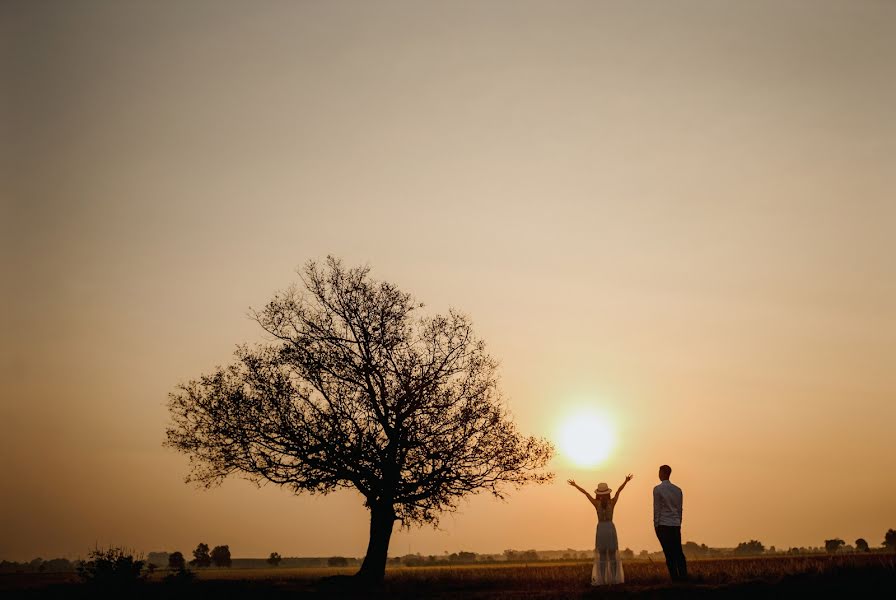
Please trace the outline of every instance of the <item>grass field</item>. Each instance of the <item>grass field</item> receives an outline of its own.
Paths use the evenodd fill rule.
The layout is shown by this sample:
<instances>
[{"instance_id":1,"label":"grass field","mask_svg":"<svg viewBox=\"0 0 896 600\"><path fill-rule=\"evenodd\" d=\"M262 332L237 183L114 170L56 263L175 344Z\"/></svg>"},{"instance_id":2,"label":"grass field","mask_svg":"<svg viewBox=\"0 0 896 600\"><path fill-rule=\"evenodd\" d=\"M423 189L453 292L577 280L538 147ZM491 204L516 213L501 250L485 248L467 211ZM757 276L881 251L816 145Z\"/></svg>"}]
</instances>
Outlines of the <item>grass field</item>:
<instances>
[{"instance_id":1,"label":"grass field","mask_svg":"<svg viewBox=\"0 0 896 600\"><path fill-rule=\"evenodd\" d=\"M210 569L201 571L195 582L178 587L162 582L162 574L156 573L152 580L126 593L127 597L157 598L180 597L203 598L239 597L252 598L444 598L518 600L612 597L667 598L714 597L793 597L811 595L826 597L835 594L847 598L868 594L880 595L896 589L896 555L869 555L737 558L696 560L689 562L691 582L671 585L663 563L632 560L625 564L626 584L596 589L589 586L591 563L575 562L396 568L388 570L385 583L376 590L354 590L342 578L326 579L335 575L351 575L353 569L313 569L291 568L246 569ZM0 595L40 598L96 597L99 592L82 584L72 575L18 574L0 576ZM115 596L124 597L119 590Z\"/></svg>"}]
</instances>

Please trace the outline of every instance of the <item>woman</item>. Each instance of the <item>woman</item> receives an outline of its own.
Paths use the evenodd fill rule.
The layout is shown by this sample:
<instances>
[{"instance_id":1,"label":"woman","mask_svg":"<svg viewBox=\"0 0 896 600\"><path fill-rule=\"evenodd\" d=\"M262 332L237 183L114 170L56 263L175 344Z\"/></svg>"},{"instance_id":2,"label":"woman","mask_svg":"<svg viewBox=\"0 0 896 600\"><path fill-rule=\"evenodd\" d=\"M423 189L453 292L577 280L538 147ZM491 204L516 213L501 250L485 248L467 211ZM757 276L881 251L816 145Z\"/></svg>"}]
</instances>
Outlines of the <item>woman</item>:
<instances>
[{"instance_id":1,"label":"woman","mask_svg":"<svg viewBox=\"0 0 896 600\"><path fill-rule=\"evenodd\" d=\"M614 496L610 498L611 490L607 484L602 482L597 485L594 498L573 480L568 480L569 484L585 495L597 511L598 519L595 544L594 565L592 570L591 585L595 586L609 584L624 583L623 567L618 557L618 542L616 528L612 521L614 509L623 488L634 477L630 473L619 487Z\"/></svg>"}]
</instances>

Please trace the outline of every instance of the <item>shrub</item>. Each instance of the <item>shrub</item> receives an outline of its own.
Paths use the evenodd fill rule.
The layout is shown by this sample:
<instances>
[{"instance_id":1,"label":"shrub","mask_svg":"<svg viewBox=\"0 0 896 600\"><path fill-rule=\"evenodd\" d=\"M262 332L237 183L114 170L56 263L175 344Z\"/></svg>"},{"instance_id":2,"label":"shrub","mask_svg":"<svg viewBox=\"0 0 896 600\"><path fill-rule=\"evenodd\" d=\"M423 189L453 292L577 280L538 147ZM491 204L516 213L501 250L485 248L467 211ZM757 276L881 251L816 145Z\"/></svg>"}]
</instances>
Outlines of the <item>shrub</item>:
<instances>
[{"instance_id":1,"label":"shrub","mask_svg":"<svg viewBox=\"0 0 896 600\"><path fill-rule=\"evenodd\" d=\"M187 569L182 565L181 567L174 571L169 573L164 579L165 583L173 585L185 585L193 582L196 576L195 572Z\"/></svg>"},{"instance_id":2,"label":"shrub","mask_svg":"<svg viewBox=\"0 0 896 600\"><path fill-rule=\"evenodd\" d=\"M77 568L78 575L88 584L98 585L110 587L127 587L135 585L143 581L146 576L143 572L145 562L139 559L135 559L134 555L119 547L112 547L106 550L94 549L88 554L89 560L80 563Z\"/></svg>"}]
</instances>

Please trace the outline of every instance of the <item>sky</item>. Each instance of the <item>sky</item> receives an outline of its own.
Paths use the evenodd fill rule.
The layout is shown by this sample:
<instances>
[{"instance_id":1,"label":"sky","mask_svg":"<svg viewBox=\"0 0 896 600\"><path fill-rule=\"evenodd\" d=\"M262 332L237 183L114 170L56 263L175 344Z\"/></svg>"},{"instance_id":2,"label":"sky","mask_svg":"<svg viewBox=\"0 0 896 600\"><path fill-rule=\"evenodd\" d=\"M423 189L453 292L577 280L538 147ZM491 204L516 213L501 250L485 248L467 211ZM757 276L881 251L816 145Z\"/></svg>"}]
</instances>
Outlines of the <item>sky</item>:
<instances>
[{"instance_id":1,"label":"sky","mask_svg":"<svg viewBox=\"0 0 896 600\"><path fill-rule=\"evenodd\" d=\"M896 77L896 4L884 1L474 2L81 2L0 3L0 178L3 272L0 350L0 560L83 556L96 544L188 552L200 542L229 545L234 556L364 556L368 516L356 492L314 497L235 479L207 492L186 484L187 458L163 446L168 392L229 360L237 344L263 340L247 313L296 280L296 267L332 254L412 293L434 314L453 307L467 313L501 365L501 386L521 430L551 439L582 409L600 413L616 440L603 464L583 469L561 453L552 461L555 483L512 492L506 502L474 496L439 526L395 533L390 554L588 548L594 540L595 510L564 481L616 486L634 472L614 515L621 547L656 551L651 494L659 464L669 463L685 497L683 539L725 548L753 538L771 547L818 546L831 537L880 543L887 528L896 527L893 428L896 417Z\"/></svg>"}]
</instances>

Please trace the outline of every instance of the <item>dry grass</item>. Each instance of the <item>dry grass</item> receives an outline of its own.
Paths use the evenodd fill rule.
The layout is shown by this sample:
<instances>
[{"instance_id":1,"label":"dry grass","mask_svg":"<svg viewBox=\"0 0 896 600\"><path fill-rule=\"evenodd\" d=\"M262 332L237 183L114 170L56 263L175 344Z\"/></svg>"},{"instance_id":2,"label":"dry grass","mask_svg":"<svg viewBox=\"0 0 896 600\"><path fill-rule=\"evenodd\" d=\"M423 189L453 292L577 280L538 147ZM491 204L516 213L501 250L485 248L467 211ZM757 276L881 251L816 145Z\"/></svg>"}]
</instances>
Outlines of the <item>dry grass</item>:
<instances>
[{"instance_id":1,"label":"dry grass","mask_svg":"<svg viewBox=\"0 0 896 600\"><path fill-rule=\"evenodd\" d=\"M735 596L790 596L796 594L824 595L835 591L848 597L886 587L896 588L896 555L867 555L734 558L695 560L689 562L691 581L684 585L671 585L664 563L634 560L625 563L626 584L593 590L589 585L591 564L579 561L523 564L492 564L460 566L401 567L388 570L383 587L373 591L360 591L344 587L345 582L323 580L333 575L351 575L355 569L343 568L312 569L306 568L208 569L199 571L197 582L176 590L161 582L165 572L156 574L138 595L142 597L237 597L296 598L369 597L397 599L442 598L521 600L583 598L608 595L619 597L689 597L693 595ZM0 577L0 592L31 589L32 597L88 597L79 592L80 584L70 583L71 577L33 574ZM40 594L41 585L53 593Z\"/></svg>"},{"instance_id":2,"label":"dry grass","mask_svg":"<svg viewBox=\"0 0 896 600\"><path fill-rule=\"evenodd\" d=\"M760 580L770 581L793 575L817 575L832 571L859 569L875 566L896 572L896 555L875 554L874 555L755 557L696 559L688 562L691 579L694 583L715 584ZM468 583L491 582L511 585L519 582L538 585L575 584L589 581L592 563L581 561L564 561L521 564L492 563L475 565L402 567L390 568L387 572L386 583L398 585L417 582L448 583ZM356 568L264 568L260 569L208 569L199 571L199 579L210 580L312 581L335 575L352 575ZM665 563L639 560L624 561L626 582L641 585L667 584L669 578Z\"/></svg>"},{"instance_id":3,"label":"dry grass","mask_svg":"<svg viewBox=\"0 0 896 600\"><path fill-rule=\"evenodd\" d=\"M430 590L453 590L459 592L492 591L511 597L577 597L591 593L590 584L591 563L569 562L565 563L535 563L531 565L460 567L431 567L394 569L387 574L386 588L398 592L409 589ZM829 556L709 559L689 561L690 582L688 586L692 588L717 588L748 583L780 584L786 580L801 581L816 581L820 578L858 577L869 571L882 574L896 584L896 557L889 555L859 556ZM670 587L669 576L664 563L644 561L630 561L624 564L626 585L613 587L618 593L641 592Z\"/></svg>"}]
</instances>

